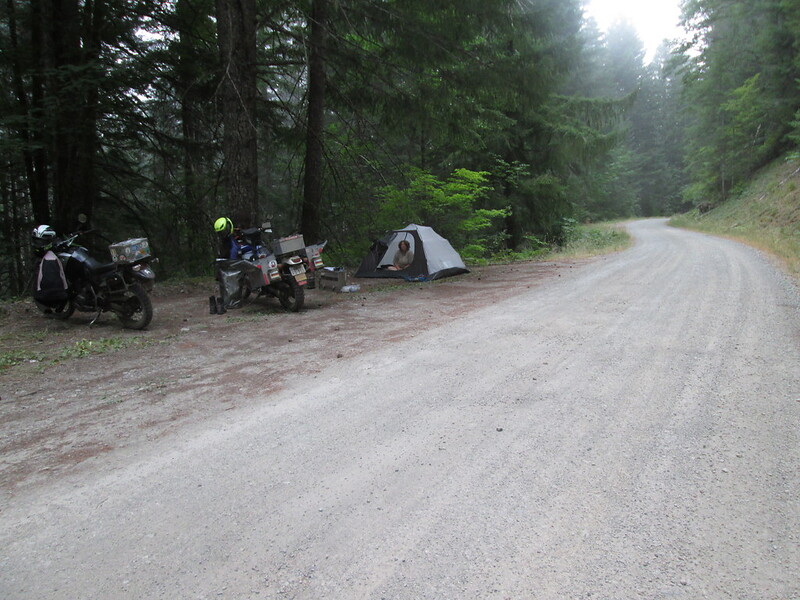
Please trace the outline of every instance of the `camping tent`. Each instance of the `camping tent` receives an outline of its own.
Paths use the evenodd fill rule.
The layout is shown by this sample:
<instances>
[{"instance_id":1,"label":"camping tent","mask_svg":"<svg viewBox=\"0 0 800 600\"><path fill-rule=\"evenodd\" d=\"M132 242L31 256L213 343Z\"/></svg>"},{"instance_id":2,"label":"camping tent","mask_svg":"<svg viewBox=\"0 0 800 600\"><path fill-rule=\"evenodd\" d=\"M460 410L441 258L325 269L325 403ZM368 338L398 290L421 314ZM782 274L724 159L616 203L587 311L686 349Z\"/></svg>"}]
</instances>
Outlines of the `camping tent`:
<instances>
[{"instance_id":1,"label":"camping tent","mask_svg":"<svg viewBox=\"0 0 800 600\"><path fill-rule=\"evenodd\" d=\"M463 261L447 240L439 235L430 227L411 224L404 228L391 232L383 238L374 242L355 275L357 277L381 277L423 280L432 280L468 272ZM385 268L391 265L399 244L403 240L408 241L414 256L411 266L401 271L396 271Z\"/></svg>"}]
</instances>

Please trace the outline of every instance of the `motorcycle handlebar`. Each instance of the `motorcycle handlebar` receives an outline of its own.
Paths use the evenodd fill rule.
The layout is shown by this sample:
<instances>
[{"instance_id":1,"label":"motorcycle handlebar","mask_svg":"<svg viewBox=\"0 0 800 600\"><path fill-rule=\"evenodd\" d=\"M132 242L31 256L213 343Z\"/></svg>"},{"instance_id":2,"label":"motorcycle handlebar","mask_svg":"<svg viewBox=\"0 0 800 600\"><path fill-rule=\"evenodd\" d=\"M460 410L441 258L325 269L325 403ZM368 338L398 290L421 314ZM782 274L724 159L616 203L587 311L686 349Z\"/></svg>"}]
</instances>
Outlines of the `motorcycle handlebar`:
<instances>
[{"instance_id":1,"label":"motorcycle handlebar","mask_svg":"<svg viewBox=\"0 0 800 600\"><path fill-rule=\"evenodd\" d=\"M85 230L80 230L69 234L63 239L73 241L79 237L90 234L98 234L99 230L92 228Z\"/></svg>"}]
</instances>

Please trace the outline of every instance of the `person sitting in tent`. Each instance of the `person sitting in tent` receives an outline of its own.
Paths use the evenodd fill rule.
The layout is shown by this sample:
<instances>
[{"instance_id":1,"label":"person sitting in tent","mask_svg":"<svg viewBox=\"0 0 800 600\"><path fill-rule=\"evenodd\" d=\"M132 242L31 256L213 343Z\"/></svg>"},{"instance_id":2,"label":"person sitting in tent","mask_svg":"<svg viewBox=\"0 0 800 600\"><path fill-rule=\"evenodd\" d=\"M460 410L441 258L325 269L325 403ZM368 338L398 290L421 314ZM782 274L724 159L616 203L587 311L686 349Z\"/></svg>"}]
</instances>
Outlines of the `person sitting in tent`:
<instances>
[{"instance_id":1,"label":"person sitting in tent","mask_svg":"<svg viewBox=\"0 0 800 600\"><path fill-rule=\"evenodd\" d=\"M393 260L392 265L388 267L389 270L398 271L403 270L409 267L413 261L414 255L410 248L410 243L406 240L401 240L398 245L398 249L395 254Z\"/></svg>"}]
</instances>

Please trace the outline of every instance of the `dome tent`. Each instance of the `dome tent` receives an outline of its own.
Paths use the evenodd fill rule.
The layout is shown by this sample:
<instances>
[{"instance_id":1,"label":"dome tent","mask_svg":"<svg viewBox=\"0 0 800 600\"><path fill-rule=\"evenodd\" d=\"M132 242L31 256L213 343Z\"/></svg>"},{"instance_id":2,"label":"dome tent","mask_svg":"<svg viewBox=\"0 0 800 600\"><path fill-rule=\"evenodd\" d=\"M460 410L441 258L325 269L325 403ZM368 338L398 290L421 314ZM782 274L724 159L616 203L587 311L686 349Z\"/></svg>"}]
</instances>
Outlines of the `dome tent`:
<instances>
[{"instance_id":1,"label":"dome tent","mask_svg":"<svg viewBox=\"0 0 800 600\"><path fill-rule=\"evenodd\" d=\"M371 277L401 278L409 280L432 280L469 272L460 256L446 239L439 235L430 227L411 224L404 228L392 231L381 239L374 241L355 276L364 278ZM402 271L396 271L385 268L391 265L395 253L398 249L400 242L405 240L410 244L414 257L410 266Z\"/></svg>"}]
</instances>

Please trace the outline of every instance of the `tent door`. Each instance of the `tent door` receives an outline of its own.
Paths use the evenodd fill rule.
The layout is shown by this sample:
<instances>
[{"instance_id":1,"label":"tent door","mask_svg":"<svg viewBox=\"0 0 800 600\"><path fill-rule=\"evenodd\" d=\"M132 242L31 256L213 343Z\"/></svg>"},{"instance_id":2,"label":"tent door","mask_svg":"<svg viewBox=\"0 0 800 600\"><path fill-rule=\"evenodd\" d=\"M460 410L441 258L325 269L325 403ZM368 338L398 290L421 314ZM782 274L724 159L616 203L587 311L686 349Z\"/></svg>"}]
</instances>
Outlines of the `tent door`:
<instances>
[{"instance_id":1,"label":"tent door","mask_svg":"<svg viewBox=\"0 0 800 600\"><path fill-rule=\"evenodd\" d=\"M410 246L410 251L414 252L414 260L408 271L414 271L416 275L419 270L425 271L424 251L423 246L416 231L396 231L388 241L388 248L378 263L377 267L387 267L392 265L395 253L398 251L400 242L405 240L409 242Z\"/></svg>"}]
</instances>

